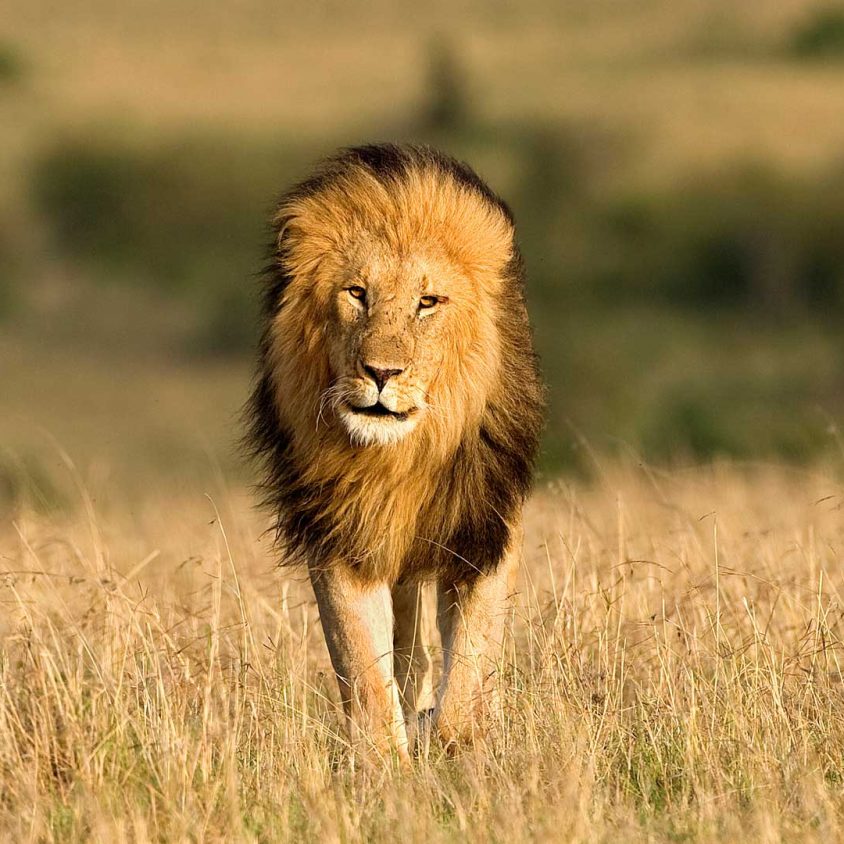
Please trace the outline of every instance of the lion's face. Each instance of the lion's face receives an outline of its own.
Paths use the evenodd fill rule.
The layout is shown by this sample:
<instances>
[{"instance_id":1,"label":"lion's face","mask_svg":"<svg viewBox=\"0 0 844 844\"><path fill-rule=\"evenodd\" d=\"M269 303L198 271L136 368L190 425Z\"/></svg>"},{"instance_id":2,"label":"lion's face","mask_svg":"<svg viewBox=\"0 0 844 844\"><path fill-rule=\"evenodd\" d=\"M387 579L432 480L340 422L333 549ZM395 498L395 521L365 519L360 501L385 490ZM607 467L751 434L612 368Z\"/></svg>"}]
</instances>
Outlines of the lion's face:
<instances>
[{"instance_id":1,"label":"lion's face","mask_svg":"<svg viewBox=\"0 0 844 844\"><path fill-rule=\"evenodd\" d=\"M453 336L459 329L460 314L471 297L470 283L443 257L419 254L403 258L391 256L382 250L348 267L334 289L328 340L332 384L325 397L354 444L364 446L392 444L410 435L428 414L437 414L436 397L432 388L449 350L455 350Z\"/></svg>"},{"instance_id":2,"label":"lion's face","mask_svg":"<svg viewBox=\"0 0 844 844\"><path fill-rule=\"evenodd\" d=\"M419 167L403 166L392 176L379 179L366 166L353 166L288 199L278 210L278 266L286 277L272 327L269 353L276 387L278 414L304 451L335 439L369 449L403 443L408 453L416 447L435 450L441 459L454 451L467 427L478 422L490 390L501 378L499 319L506 321L508 265L514 254L513 224L500 207L435 164L420 162Z\"/></svg>"}]
</instances>

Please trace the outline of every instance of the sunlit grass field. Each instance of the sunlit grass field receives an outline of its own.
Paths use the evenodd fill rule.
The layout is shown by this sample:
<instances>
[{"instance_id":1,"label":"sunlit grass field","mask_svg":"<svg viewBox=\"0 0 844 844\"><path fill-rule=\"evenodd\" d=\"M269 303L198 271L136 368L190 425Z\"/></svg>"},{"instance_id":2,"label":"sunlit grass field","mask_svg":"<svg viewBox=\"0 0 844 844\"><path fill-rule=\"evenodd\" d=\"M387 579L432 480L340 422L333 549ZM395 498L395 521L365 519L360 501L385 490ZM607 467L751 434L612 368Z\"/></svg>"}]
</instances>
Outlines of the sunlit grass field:
<instances>
[{"instance_id":1,"label":"sunlit grass field","mask_svg":"<svg viewBox=\"0 0 844 844\"><path fill-rule=\"evenodd\" d=\"M796 54L795 36L829 5L823 0L613 0L494 2L236 3L0 0L0 721L0 841L478 841L835 841L844 838L844 473L840 247L843 63ZM530 306L552 402L539 479L527 511L525 558L499 671L504 708L488 740L447 758L435 744L406 771L389 759L356 757L347 744L313 595L302 573L281 570L248 486L253 479L237 446L239 408L248 392L255 293L266 218L274 197L331 147L366 140L429 137L472 162L516 207L528 268ZM430 104L442 91L460 94L459 116L438 141ZM455 61L445 85L433 81L438 45Z\"/></svg>"},{"instance_id":2,"label":"sunlit grass field","mask_svg":"<svg viewBox=\"0 0 844 844\"><path fill-rule=\"evenodd\" d=\"M312 595L300 575L279 571L247 489L219 474L174 492L135 490L132 506L116 495L101 499L97 482L55 445L56 462L69 491L62 507L50 509L21 499L11 519L0 523L0 631L0 830L7 841L204 841L695 840L832 841L844 834L844 677L841 663L844 572L844 493L840 462L801 470L772 465L731 465L657 470L638 463L595 463L592 481L541 483L528 507L525 558L507 646L499 655L504 710L489 741L447 758L434 746L406 772L385 760L355 758L344 741L336 693Z\"/></svg>"}]
</instances>

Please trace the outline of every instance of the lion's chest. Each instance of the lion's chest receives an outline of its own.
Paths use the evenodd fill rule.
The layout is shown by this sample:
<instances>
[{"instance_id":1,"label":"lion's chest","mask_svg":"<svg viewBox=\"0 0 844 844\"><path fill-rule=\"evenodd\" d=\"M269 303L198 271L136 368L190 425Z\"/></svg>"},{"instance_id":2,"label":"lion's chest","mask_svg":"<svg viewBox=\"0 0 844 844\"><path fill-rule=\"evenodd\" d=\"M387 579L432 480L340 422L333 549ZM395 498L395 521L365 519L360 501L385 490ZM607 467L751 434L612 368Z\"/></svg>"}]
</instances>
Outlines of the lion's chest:
<instances>
[{"instance_id":1,"label":"lion's chest","mask_svg":"<svg viewBox=\"0 0 844 844\"><path fill-rule=\"evenodd\" d=\"M397 450L360 451L349 461L348 450L322 451L321 458L306 465L298 475L293 495L285 496L291 506L280 520L293 546L305 554L312 564L350 566L366 581L394 583L401 579L449 578L457 582L496 565L504 552L521 497L515 493L505 463L497 464L493 455L481 455L476 448L461 447L439 462L417 451L417 459L402 461Z\"/></svg>"},{"instance_id":2,"label":"lion's chest","mask_svg":"<svg viewBox=\"0 0 844 844\"><path fill-rule=\"evenodd\" d=\"M336 482L326 504L339 552L352 567L366 580L395 582L408 573L407 569L412 568L415 574L423 574L426 547L443 539L443 519L435 498L440 490L439 479L433 475L410 475L397 480L374 473L372 475Z\"/></svg>"}]
</instances>

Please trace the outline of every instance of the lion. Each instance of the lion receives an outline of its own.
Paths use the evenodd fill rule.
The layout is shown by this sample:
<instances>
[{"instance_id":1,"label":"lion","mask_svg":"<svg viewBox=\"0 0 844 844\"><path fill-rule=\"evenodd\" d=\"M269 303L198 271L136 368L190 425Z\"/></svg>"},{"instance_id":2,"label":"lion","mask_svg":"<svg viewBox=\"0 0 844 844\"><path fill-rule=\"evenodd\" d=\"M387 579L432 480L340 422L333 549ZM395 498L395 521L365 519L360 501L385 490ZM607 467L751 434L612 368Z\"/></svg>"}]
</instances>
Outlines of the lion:
<instances>
[{"instance_id":1,"label":"lion","mask_svg":"<svg viewBox=\"0 0 844 844\"><path fill-rule=\"evenodd\" d=\"M349 148L324 161L314 174L284 195L273 218L272 260L266 274L258 371L247 409L248 441L262 468L264 502L271 509L284 563L307 566L351 734L409 760L421 723L432 725L447 747L482 734L492 710L494 670L520 554L522 506L530 488L544 413L544 396L525 303L523 266L510 209L468 166L427 147L385 144ZM443 673L434 693L428 619L421 588L431 580L437 584L437 624L442 639Z\"/></svg>"}]
</instances>

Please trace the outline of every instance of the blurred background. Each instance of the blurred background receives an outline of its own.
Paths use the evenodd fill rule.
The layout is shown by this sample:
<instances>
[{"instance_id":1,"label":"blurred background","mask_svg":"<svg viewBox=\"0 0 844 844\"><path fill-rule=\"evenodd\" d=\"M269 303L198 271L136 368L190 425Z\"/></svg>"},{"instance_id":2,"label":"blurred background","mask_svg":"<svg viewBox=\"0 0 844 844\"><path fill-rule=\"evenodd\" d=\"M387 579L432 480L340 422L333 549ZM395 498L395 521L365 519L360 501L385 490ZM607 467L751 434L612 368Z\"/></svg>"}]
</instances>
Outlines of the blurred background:
<instances>
[{"instance_id":1,"label":"blurred background","mask_svg":"<svg viewBox=\"0 0 844 844\"><path fill-rule=\"evenodd\" d=\"M265 221L278 193L336 146L374 140L422 140L469 161L514 208L529 272L529 300L552 403L542 462L544 474L589 473L596 455L624 453L653 462L732 458L807 462L843 452L837 426L844 404L844 6L819 0L524 0L520 2L308 2L158 0L45 2L0 0L0 509L25 495L50 506L62 497L51 481L54 465L70 458L96 488L130 496L216 474L244 480L250 476L236 450L238 408L247 395L255 336L257 273L264 262Z\"/></svg>"}]
</instances>

